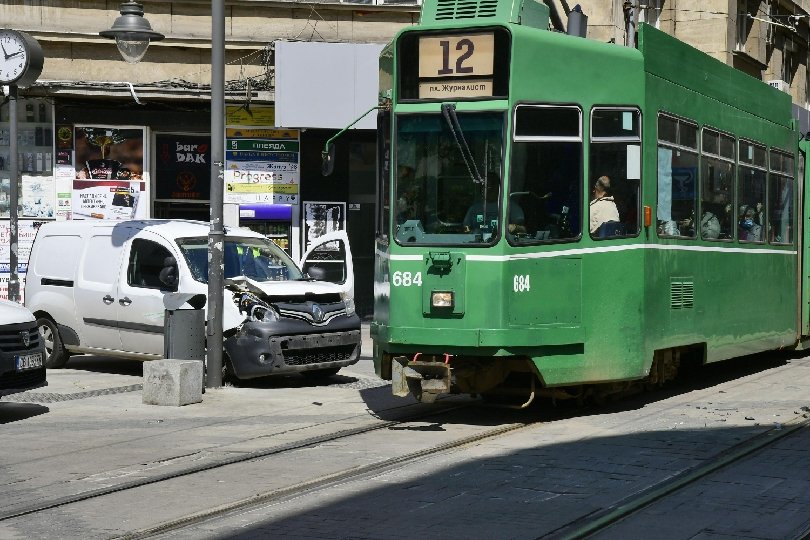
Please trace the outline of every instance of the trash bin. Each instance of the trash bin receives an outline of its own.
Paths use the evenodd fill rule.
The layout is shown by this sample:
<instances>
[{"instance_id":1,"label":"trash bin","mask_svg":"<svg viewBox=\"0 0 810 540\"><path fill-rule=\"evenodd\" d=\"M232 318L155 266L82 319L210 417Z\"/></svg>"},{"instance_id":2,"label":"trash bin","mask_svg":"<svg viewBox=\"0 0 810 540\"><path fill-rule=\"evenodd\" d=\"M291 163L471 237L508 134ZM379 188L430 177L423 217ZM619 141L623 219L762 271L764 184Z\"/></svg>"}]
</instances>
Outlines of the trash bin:
<instances>
[{"instance_id":1,"label":"trash bin","mask_svg":"<svg viewBox=\"0 0 810 540\"><path fill-rule=\"evenodd\" d=\"M205 331L205 311L201 309L176 309L172 310L166 309L165 313L164 326L164 359L196 360L205 361L206 356L205 345L206 340Z\"/></svg>"}]
</instances>

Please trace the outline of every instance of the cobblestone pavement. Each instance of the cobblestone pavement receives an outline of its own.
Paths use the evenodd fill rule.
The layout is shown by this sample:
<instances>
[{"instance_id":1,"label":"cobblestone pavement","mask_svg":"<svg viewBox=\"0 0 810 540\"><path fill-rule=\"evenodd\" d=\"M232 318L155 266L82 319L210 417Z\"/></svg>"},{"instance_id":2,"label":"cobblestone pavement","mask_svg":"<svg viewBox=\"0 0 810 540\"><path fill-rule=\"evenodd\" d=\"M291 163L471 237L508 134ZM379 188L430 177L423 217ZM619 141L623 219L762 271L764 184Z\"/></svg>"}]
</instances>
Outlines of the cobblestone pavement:
<instances>
[{"instance_id":1,"label":"cobblestone pavement","mask_svg":"<svg viewBox=\"0 0 810 540\"><path fill-rule=\"evenodd\" d=\"M801 417L809 403L810 359L781 357L734 360L739 369L709 368L707 382L628 399L602 409L581 411L566 419L535 411L529 414L549 421L510 434L291 498L221 517L190 529L166 534L174 538L407 538L431 536L446 538L537 538L558 533L584 516L597 514L655 484L711 460L714 456L752 437L773 432ZM0 514L36 502L177 469L208 459L245 453L309 435L366 425L416 405L390 396L390 389L375 378L367 357L322 386L293 378L207 392L201 404L179 408L146 406L140 402L139 367L88 360L75 363L84 370L48 372L52 385L39 393L82 397L24 402L0 402L4 457L0 463ZM398 430L347 439L212 471L28 516L0 520L0 538L109 538L264 491L295 484L335 470L409 452L499 424L527 418L512 411L477 408L435 422L427 421ZM781 538L807 528L809 502L808 429L801 429L777 442L600 532L610 538Z\"/></svg>"}]
</instances>

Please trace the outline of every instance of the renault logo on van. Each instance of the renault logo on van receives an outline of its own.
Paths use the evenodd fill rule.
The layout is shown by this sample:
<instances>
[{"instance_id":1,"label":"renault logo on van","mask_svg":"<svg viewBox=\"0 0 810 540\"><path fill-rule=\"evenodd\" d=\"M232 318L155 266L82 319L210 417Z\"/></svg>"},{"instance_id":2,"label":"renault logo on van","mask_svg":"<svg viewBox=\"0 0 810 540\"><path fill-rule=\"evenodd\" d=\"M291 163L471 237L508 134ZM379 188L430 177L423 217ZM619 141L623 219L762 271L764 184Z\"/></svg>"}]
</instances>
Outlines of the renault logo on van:
<instances>
[{"instance_id":1,"label":"renault logo on van","mask_svg":"<svg viewBox=\"0 0 810 540\"><path fill-rule=\"evenodd\" d=\"M28 331L27 330L25 331L20 331L20 335L22 340L23 345L27 348L30 344L30 335Z\"/></svg>"},{"instance_id":2,"label":"renault logo on van","mask_svg":"<svg viewBox=\"0 0 810 540\"><path fill-rule=\"evenodd\" d=\"M320 305L316 304L313 304L311 310L312 316L314 321L319 323L323 321L324 317L324 312Z\"/></svg>"}]
</instances>

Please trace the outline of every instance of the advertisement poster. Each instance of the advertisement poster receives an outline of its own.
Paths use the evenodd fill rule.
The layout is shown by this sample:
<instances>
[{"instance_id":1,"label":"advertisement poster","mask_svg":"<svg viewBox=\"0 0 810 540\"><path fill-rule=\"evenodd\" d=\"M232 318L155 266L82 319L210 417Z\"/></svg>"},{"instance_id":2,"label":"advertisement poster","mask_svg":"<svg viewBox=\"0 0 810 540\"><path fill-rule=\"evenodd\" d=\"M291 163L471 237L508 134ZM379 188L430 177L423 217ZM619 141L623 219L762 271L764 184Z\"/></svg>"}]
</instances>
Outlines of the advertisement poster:
<instances>
[{"instance_id":1,"label":"advertisement poster","mask_svg":"<svg viewBox=\"0 0 810 540\"><path fill-rule=\"evenodd\" d=\"M201 201L208 201L210 197L211 154L210 149L210 135L181 135L161 134L156 137L155 199L159 200L174 199Z\"/></svg>"},{"instance_id":2,"label":"advertisement poster","mask_svg":"<svg viewBox=\"0 0 810 540\"><path fill-rule=\"evenodd\" d=\"M303 202L304 212L304 233L305 245L304 250L308 250L319 237L335 231L345 230L346 207L346 203L342 202ZM325 244L323 250L327 251L332 250L338 250L338 246L336 242Z\"/></svg>"},{"instance_id":3,"label":"advertisement poster","mask_svg":"<svg viewBox=\"0 0 810 540\"><path fill-rule=\"evenodd\" d=\"M18 225L18 273L20 302L24 301L24 293L25 275L27 271L29 257L37 229L45 221L19 220ZM10 277L10 227L8 222L0 222L0 298L8 300L8 285Z\"/></svg>"},{"instance_id":4,"label":"advertisement poster","mask_svg":"<svg viewBox=\"0 0 810 540\"><path fill-rule=\"evenodd\" d=\"M55 213L54 204L54 178L50 176L34 176L22 175L22 191L21 195L22 207L22 217L39 218L53 218Z\"/></svg>"},{"instance_id":5,"label":"advertisement poster","mask_svg":"<svg viewBox=\"0 0 810 540\"><path fill-rule=\"evenodd\" d=\"M146 216L146 204L141 212L137 211L140 197L146 197L146 184L143 180L144 162L144 128L121 128L76 126L74 136L75 156L73 190L71 205L71 211L73 219L107 219L120 220Z\"/></svg>"},{"instance_id":6,"label":"advertisement poster","mask_svg":"<svg viewBox=\"0 0 810 540\"><path fill-rule=\"evenodd\" d=\"M258 203L299 204L300 169L300 143L299 130L250 128L231 128L226 129L226 157L224 202L229 203Z\"/></svg>"},{"instance_id":7,"label":"advertisement poster","mask_svg":"<svg viewBox=\"0 0 810 540\"><path fill-rule=\"evenodd\" d=\"M56 212L55 216L57 220L68 220L72 218L71 208L72 206L72 192L75 173L73 166L57 166L54 170L54 179L56 195Z\"/></svg>"}]
</instances>

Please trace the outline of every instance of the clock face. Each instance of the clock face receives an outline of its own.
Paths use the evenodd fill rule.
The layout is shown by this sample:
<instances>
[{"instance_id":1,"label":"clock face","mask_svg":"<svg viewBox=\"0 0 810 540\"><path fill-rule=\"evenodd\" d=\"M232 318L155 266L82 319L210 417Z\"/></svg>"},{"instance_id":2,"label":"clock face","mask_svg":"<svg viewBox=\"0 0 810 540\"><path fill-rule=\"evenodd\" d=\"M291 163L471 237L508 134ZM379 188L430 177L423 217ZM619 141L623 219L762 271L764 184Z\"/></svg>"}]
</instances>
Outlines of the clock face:
<instances>
[{"instance_id":1,"label":"clock face","mask_svg":"<svg viewBox=\"0 0 810 540\"><path fill-rule=\"evenodd\" d=\"M28 50L22 37L16 32L5 30L0 30L0 82L7 83L13 82L20 78L25 72L28 62Z\"/></svg>"}]
</instances>

